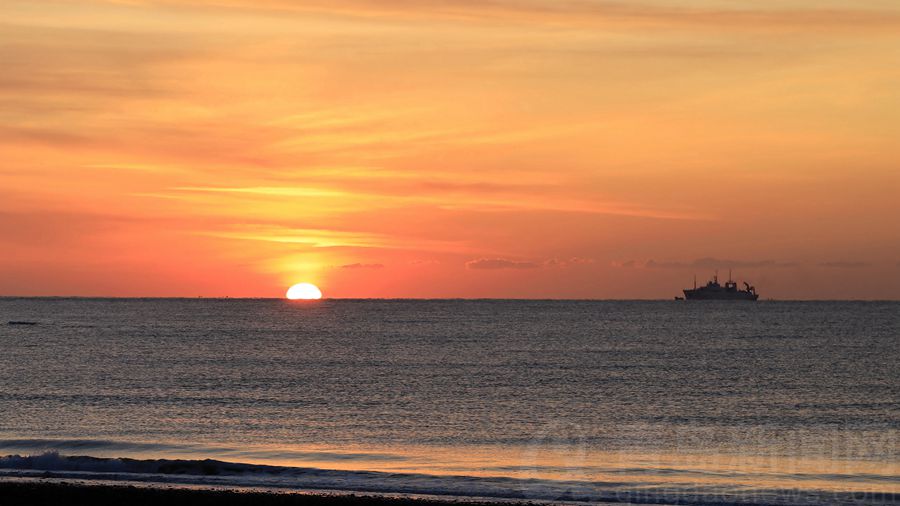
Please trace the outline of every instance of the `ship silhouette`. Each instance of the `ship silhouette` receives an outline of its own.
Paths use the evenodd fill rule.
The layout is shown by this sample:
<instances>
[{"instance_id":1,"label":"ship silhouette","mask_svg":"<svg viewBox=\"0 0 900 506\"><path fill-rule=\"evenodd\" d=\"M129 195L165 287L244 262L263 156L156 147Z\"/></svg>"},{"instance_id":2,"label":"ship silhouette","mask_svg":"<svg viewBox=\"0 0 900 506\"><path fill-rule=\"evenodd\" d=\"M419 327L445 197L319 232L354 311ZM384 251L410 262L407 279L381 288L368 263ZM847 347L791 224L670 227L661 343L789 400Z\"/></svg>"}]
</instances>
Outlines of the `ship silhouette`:
<instances>
[{"instance_id":1,"label":"ship silhouette","mask_svg":"<svg viewBox=\"0 0 900 506\"><path fill-rule=\"evenodd\" d=\"M694 279L694 289L683 289L684 299L689 300L732 300L755 301L760 297L756 292L756 289L748 283L744 282L745 289L738 289L737 283L731 279L731 273L729 270L729 280L723 285L719 284L718 279L718 273L715 274L712 280L708 281L706 285L698 287L696 283L696 276Z\"/></svg>"}]
</instances>

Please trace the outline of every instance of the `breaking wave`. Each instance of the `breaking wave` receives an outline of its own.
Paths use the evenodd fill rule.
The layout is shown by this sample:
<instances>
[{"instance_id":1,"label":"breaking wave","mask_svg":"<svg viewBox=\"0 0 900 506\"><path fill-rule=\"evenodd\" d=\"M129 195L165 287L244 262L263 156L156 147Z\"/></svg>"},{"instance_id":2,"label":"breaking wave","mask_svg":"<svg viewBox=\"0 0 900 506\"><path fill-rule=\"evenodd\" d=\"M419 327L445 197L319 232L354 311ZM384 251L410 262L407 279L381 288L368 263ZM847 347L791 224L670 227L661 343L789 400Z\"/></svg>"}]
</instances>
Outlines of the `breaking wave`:
<instances>
[{"instance_id":1,"label":"breaking wave","mask_svg":"<svg viewBox=\"0 0 900 506\"><path fill-rule=\"evenodd\" d=\"M686 484L681 486L669 483L664 485L626 481L618 482L572 481L470 476L446 476L410 473L332 470L308 467L294 467L227 462L218 460L141 459L62 455L55 450L35 455L11 455L0 458L0 478L44 478L137 482L148 484L176 484L215 487L246 487L291 490L312 490L436 496L512 500L526 500L536 502L571 501L606 503L708 505L771 505L786 506L828 504L900 504L900 494L876 492L857 493L816 490L761 489L736 486Z\"/></svg>"},{"instance_id":2,"label":"breaking wave","mask_svg":"<svg viewBox=\"0 0 900 506\"><path fill-rule=\"evenodd\" d=\"M86 454L102 457L125 455L137 456L151 455L203 457L236 459L246 461L275 460L279 459L295 461L336 462L361 460L379 462L401 462L407 460L406 456L396 454L369 452L339 452L258 448L235 448L224 446L183 443L175 444L96 439L1 439L0 444L0 455L22 452L32 455L41 453Z\"/></svg>"}]
</instances>

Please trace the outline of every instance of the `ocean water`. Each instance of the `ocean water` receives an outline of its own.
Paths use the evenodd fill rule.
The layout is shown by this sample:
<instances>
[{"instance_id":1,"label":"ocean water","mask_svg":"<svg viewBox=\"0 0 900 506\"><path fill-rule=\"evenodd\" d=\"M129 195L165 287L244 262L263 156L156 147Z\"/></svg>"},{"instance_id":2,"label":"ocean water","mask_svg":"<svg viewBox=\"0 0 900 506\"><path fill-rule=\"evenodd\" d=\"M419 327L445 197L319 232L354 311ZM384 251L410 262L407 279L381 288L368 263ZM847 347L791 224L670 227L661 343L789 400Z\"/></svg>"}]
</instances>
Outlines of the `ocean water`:
<instances>
[{"instance_id":1,"label":"ocean water","mask_svg":"<svg viewBox=\"0 0 900 506\"><path fill-rule=\"evenodd\" d=\"M0 477L38 476L220 486L244 486L556 501L710 504L899 504L900 493L900 302L788 302L402 301L330 300L316 301L180 299L30 299L0 298L0 457ZM7 321L28 321L35 325L7 325Z\"/></svg>"}]
</instances>

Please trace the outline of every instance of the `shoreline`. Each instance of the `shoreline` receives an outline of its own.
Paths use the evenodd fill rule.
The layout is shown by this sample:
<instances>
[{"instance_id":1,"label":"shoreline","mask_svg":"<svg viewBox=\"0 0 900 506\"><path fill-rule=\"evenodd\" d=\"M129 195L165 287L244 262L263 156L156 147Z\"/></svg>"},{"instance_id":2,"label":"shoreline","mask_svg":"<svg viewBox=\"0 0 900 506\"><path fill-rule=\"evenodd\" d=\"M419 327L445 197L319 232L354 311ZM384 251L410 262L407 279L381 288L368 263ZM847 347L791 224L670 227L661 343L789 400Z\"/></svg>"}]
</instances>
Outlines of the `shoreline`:
<instances>
[{"instance_id":1,"label":"shoreline","mask_svg":"<svg viewBox=\"0 0 900 506\"><path fill-rule=\"evenodd\" d=\"M559 504L586 504L572 501L554 501L550 502L469 497L358 493L350 491L300 490L286 490L262 488L222 487L202 487L173 484L160 484L59 480L51 478L0 478L0 499L7 504L20 504L57 506L61 504L86 504L97 506L129 504L135 506L166 504L168 506L193 505L240 506L248 505L263 506L444 506L452 505L483 506L538 505ZM609 502L592 502L598 506L616 504Z\"/></svg>"},{"instance_id":2,"label":"shoreline","mask_svg":"<svg viewBox=\"0 0 900 506\"><path fill-rule=\"evenodd\" d=\"M280 466L211 460L157 459L143 460L126 457L121 458L61 455L55 451L36 455L9 455L0 459L0 499L21 498L23 503L35 503L29 497L47 501L70 492L102 498L117 491L131 503L150 504L165 500L179 504L195 504L195 493L206 491L234 504L251 494L264 504L310 504L314 506L336 506L326 501L284 502L274 498L290 495L351 498L337 506L364 505L390 506L467 504L504 505L516 504L550 505L672 504L705 506L750 505L808 506L822 504L866 505L883 504L900 504L900 491L890 485L897 479L893 474L880 475L863 468L845 477L840 487L831 474L783 476L787 481L773 482L773 475L761 474L717 482L704 479L702 470L682 469L678 479L654 479L642 476L642 470L632 470L632 474L603 479L578 481L499 476L448 475ZM676 468L662 466L643 470L652 475L678 473ZM159 498L152 490L177 490L172 500ZM81 487L101 487L113 492L85 491ZM225 492L245 495L235 498ZM83 501L95 501L86 496Z\"/></svg>"},{"instance_id":3,"label":"shoreline","mask_svg":"<svg viewBox=\"0 0 900 506\"><path fill-rule=\"evenodd\" d=\"M289 490L231 487L197 487L174 484L148 484L129 482L113 482L57 480L50 478L0 479L0 500L5 504L27 504L31 506L58 506L62 504L84 504L92 506L118 506L125 504L132 506L238 506L545 506L554 505L577 506L617 506L692 505L717 506L729 504L744 506L766 506L787 504L771 499L730 502L722 498L696 502L679 499L646 502L625 500L577 501L563 499L552 501L537 501L526 499L504 499L473 497L359 493L360 492L293 489ZM846 504L887 505L898 504L899 497L889 493L852 497L825 503L802 501L796 504Z\"/></svg>"}]
</instances>

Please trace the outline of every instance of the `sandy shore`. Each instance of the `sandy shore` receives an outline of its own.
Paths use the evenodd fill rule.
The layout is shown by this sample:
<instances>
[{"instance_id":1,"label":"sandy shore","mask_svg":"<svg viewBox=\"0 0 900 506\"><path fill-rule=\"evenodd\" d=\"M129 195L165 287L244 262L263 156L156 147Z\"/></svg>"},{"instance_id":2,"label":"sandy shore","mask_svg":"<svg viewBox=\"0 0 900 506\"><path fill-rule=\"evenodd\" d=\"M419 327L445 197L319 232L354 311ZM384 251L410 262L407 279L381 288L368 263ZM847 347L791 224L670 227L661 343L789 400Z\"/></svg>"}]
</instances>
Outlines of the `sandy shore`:
<instances>
[{"instance_id":1,"label":"sandy shore","mask_svg":"<svg viewBox=\"0 0 900 506\"><path fill-rule=\"evenodd\" d=\"M109 485L66 483L31 480L23 481L0 482L0 503L38 505L86 504L91 506L120 505L126 504L130 506L156 505L175 506L183 505L250 506L444 506L450 504L464 504L468 506L510 506L511 502L472 502L458 503L451 500L443 501L434 499L400 498L377 496L224 490L204 489L144 487L127 485Z\"/></svg>"}]
</instances>

